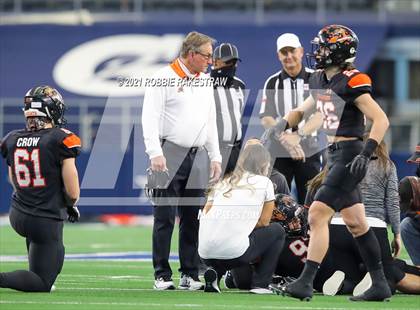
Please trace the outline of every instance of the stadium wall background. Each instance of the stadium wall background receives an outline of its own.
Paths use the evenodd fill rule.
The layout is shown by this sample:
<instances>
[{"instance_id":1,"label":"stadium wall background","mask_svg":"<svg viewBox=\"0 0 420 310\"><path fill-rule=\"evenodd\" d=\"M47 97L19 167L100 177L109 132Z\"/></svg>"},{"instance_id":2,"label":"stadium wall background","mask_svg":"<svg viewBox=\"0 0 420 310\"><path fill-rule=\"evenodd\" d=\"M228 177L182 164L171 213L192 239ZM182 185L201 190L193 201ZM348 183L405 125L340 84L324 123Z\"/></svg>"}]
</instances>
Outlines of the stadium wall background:
<instances>
[{"instance_id":1,"label":"stadium wall background","mask_svg":"<svg viewBox=\"0 0 420 310\"><path fill-rule=\"evenodd\" d=\"M148 163L141 137L140 114L144 89L139 85L140 81L177 56L183 36L191 30L196 30L212 36L219 42L231 42L237 45L242 61L238 70L238 76L245 81L249 90L246 112L247 116L259 109L259 92L266 78L279 69L275 48L275 41L279 33L292 32L298 34L306 51L311 51L310 42L319 27L315 24L262 26L248 25L211 26L114 24L88 26L62 26L52 25L0 26L0 136L4 136L8 131L22 127L23 117L21 111L23 94L31 87L40 84L49 84L61 90L69 109L67 116L69 123L67 127L81 136L84 143L83 151L78 161L82 189L81 210L86 213L150 213L150 206L142 194L141 188L144 181L144 171ZM407 27L372 24L350 25L359 34L360 44L357 65L360 70L366 71L386 37L407 35ZM12 189L7 180L7 166L2 159L0 166L0 213L7 213ZM405 159L409 156L410 150L402 153L393 153L392 157L396 164L400 178L413 172L415 168L406 164ZM95 150L95 145L99 136L109 140ZM108 124L102 133L99 124ZM103 171L93 178L91 172ZM416 33L416 26L408 32Z\"/></svg>"}]
</instances>

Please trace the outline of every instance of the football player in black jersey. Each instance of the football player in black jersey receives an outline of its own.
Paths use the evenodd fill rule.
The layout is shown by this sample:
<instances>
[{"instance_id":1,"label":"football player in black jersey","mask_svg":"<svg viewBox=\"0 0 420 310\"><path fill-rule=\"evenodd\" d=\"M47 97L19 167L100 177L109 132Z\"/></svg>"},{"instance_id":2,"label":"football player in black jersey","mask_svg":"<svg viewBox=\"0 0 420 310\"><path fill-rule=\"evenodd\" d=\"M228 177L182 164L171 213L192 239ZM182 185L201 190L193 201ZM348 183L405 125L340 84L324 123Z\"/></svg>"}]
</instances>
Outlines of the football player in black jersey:
<instances>
[{"instance_id":1,"label":"football player in black jersey","mask_svg":"<svg viewBox=\"0 0 420 310\"><path fill-rule=\"evenodd\" d=\"M75 160L80 151L81 141L75 134L61 127L65 124L64 114L65 106L61 95L57 90L49 86L38 86L29 90L24 98L24 113L26 120L26 129L11 131L0 143L1 153L7 162L10 181L14 189L9 216L12 227L20 235L26 238L26 242L29 262L29 271L23 270L0 273L0 287L29 292L50 292L55 281L62 268L65 250L63 243L63 220L67 218L71 222L78 221L80 214L76 206L80 192L78 176Z\"/></svg>"},{"instance_id":2,"label":"football player in black jersey","mask_svg":"<svg viewBox=\"0 0 420 310\"><path fill-rule=\"evenodd\" d=\"M303 300L311 300L313 293L313 280L328 249L329 240L328 223L335 212L340 212L347 227L355 239L364 262L372 278L372 287L360 296L350 297L354 301L380 301L389 299L392 293L386 282L381 261L379 244L374 234L368 227L358 184L366 173L369 159L377 146L382 140L389 125L388 118L371 95L371 80L367 75L356 70L353 65L356 55L358 39L355 33L347 27L339 25L330 25L321 29L312 43L315 48L311 55L315 60L316 72L311 76L310 83L311 94L300 107L292 111L273 128L271 135L275 138L286 129L296 126L304 116L317 110L316 115L323 118L323 128L328 137L329 143L327 161L329 170L326 178L316 194L309 211L309 221L311 229L311 236L305 268L297 280L283 288L283 294ZM372 121L372 127L368 141L363 145L362 138L365 128L365 117Z\"/></svg>"}]
</instances>

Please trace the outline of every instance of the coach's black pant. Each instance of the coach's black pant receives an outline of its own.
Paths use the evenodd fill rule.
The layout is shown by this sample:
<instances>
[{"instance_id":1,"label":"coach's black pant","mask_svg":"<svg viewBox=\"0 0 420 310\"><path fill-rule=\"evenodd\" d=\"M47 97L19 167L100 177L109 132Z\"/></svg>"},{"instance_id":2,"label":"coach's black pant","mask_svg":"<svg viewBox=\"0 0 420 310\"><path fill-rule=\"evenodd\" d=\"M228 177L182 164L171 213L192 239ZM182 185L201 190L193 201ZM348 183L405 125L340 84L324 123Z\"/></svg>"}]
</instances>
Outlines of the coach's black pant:
<instances>
[{"instance_id":1,"label":"coach's black pant","mask_svg":"<svg viewBox=\"0 0 420 310\"><path fill-rule=\"evenodd\" d=\"M222 156L222 171L223 175L225 175L231 173L235 169L238 158L240 153L242 141L238 141L234 143L233 144L221 142L219 145L220 152Z\"/></svg>"},{"instance_id":2,"label":"coach's black pant","mask_svg":"<svg viewBox=\"0 0 420 310\"><path fill-rule=\"evenodd\" d=\"M29 271L23 270L19 270L11 272L0 273L0 287L13 289L28 292L49 292L63 266L65 250L63 243L63 221L52 219L32 216L11 208L9 217L13 229L20 235L26 238L26 242L29 262Z\"/></svg>"},{"instance_id":3,"label":"coach's black pant","mask_svg":"<svg viewBox=\"0 0 420 310\"><path fill-rule=\"evenodd\" d=\"M291 184L294 177L296 185L297 191L297 196L299 204L304 204L307 191L307 183L320 172L321 168L321 162L320 158L321 154L318 153L310 157L306 158L305 162L300 161L289 158L276 158L274 164L274 168L276 169L285 176L289 187L291 190Z\"/></svg>"},{"instance_id":4,"label":"coach's black pant","mask_svg":"<svg viewBox=\"0 0 420 310\"><path fill-rule=\"evenodd\" d=\"M211 267L216 270L219 280L224 273L228 270L242 266L249 266L250 263L253 263L253 270L251 280L251 287L257 287L266 288L270 284L278 259L283 247L285 239L285 232L282 226L278 223L271 223L268 227L256 228L249 236L250 245L243 255L234 259L203 259L206 265Z\"/></svg>"},{"instance_id":5,"label":"coach's black pant","mask_svg":"<svg viewBox=\"0 0 420 310\"><path fill-rule=\"evenodd\" d=\"M169 257L172 233L174 228L175 216L177 212L180 218L179 229L179 251L180 267L179 271L194 278L198 277L199 258L198 253L198 230L199 226L198 215L198 211L204 204L205 189L208 183L208 177L209 165L207 153L203 148L191 148L191 149L180 147L166 140L162 146L164 154L166 158L171 181L167 189L157 191L159 195L162 199L160 204L154 206L153 215L154 215L153 238L153 264L155 272L155 278L163 277L168 279L173 274L169 264Z\"/></svg>"}]
</instances>

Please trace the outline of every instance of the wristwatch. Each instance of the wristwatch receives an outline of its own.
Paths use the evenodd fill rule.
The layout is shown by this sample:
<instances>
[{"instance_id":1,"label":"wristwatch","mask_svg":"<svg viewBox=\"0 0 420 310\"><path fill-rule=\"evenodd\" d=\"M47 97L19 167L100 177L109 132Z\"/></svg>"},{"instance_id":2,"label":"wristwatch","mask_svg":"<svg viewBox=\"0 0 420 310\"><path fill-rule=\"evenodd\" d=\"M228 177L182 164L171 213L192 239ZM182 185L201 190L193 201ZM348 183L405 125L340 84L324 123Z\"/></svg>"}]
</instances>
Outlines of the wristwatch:
<instances>
[{"instance_id":1,"label":"wristwatch","mask_svg":"<svg viewBox=\"0 0 420 310\"><path fill-rule=\"evenodd\" d=\"M306 135L304 135L300 127L297 131L297 134L302 140L306 138Z\"/></svg>"}]
</instances>

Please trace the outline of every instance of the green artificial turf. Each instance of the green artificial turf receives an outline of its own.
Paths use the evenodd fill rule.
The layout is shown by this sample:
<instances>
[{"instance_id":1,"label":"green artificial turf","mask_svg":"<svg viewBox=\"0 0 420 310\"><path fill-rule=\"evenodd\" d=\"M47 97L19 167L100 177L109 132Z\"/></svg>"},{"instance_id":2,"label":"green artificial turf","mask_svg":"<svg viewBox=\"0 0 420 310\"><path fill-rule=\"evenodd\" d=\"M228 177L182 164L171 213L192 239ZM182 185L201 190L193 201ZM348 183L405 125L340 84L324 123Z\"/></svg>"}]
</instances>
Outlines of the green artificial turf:
<instances>
[{"instance_id":1,"label":"green artificial turf","mask_svg":"<svg viewBox=\"0 0 420 310\"><path fill-rule=\"evenodd\" d=\"M98 260L77 261L67 260L55 284L57 289L52 293L23 293L5 289L0 289L0 309L32 309L52 310L69 309L172 309L318 309L420 309L420 296L414 296L399 294L393 297L390 303L354 303L347 300L348 296L339 296L329 297L316 294L311 302L303 302L290 298L273 295L252 295L242 291L222 289L222 294L216 294L200 292L168 291L156 291L152 290L153 282L153 270L151 262L114 261ZM66 225L65 234L66 253L77 253L151 251L151 227L112 227L97 225ZM22 255L26 252L24 240L15 234L9 226L0 227L0 255ZM27 268L27 262L0 262L0 272ZM177 272L178 264L173 262L174 278L176 285L180 279ZM173 251L176 252L177 244L177 235L175 234L173 242Z\"/></svg>"}]
</instances>

